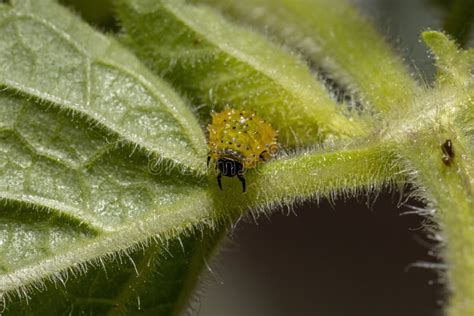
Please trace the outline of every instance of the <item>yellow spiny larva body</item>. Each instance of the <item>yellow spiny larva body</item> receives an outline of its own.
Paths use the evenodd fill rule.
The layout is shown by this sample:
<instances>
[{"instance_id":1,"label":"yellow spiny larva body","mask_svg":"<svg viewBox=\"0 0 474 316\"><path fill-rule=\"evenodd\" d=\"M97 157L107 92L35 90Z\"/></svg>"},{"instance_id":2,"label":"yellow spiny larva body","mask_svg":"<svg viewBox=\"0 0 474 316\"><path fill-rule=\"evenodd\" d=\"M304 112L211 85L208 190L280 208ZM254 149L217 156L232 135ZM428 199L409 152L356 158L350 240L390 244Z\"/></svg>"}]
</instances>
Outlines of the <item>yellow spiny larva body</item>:
<instances>
[{"instance_id":1,"label":"yellow spiny larva body","mask_svg":"<svg viewBox=\"0 0 474 316\"><path fill-rule=\"evenodd\" d=\"M271 125L251 111L228 108L221 112L212 114L212 123L208 126L209 136L209 149L208 160L213 160L217 161L217 168L221 171L218 175L219 188L222 185L220 179L222 175L232 177L237 175L242 182L245 193L245 180L242 173L247 169L251 169L256 167L259 161L266 161L272 157L276 152L278 148L277 141L277 132L273 129Z\"/></svg>"},{"instance_id":2,"label":"yellow spiny larva body","mask_svg":"<svg viewBox=\"0 0 474 316\"><path fill-rule=\"evenodd\" d=\"M228 108L221 112L213 114L212 119L212 123L208 126L209 136L209 155L212 159L216 160L222 157L232 158L242 163L245 169L255 168L258 162L262 160L268 160L277 148L276 137L277 139L277 133L270 124L266 122L253 112L242 110ZM263 152L264 157L261 156Z\"/></svg>"}]
</instances>

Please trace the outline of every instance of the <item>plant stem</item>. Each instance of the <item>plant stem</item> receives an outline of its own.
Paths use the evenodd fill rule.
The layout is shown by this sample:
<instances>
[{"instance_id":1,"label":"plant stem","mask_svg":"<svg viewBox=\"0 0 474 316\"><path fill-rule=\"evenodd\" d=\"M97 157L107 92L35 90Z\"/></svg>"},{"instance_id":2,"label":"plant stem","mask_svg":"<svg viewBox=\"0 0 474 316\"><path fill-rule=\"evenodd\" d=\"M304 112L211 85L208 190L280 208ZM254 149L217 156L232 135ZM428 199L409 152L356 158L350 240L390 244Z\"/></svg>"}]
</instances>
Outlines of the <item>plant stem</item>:
<instances>
[{"instance_id":1,"label":"plant stem","mask_svg":"<svg viewBox=\"0 0 474 316\"><path fill-rule=\"evenodd\" d=\"M451 294L448 310L448 315L474 315L474 217L473 172L472 157L469 153L468 147L468 140L464 139L456 128L451 128L417 138L417 140L405 145L404 154L409 156L414 168L417 172L417 178L423 188L421 194L428 199L427 204L437 210L435 216L435 220L439 225L443 239L443 257L448 265L446 273ZM451 140L455 156L445 163L443 161L443 153L441 146L447 139Z\"/></svg>"}]
</instances>

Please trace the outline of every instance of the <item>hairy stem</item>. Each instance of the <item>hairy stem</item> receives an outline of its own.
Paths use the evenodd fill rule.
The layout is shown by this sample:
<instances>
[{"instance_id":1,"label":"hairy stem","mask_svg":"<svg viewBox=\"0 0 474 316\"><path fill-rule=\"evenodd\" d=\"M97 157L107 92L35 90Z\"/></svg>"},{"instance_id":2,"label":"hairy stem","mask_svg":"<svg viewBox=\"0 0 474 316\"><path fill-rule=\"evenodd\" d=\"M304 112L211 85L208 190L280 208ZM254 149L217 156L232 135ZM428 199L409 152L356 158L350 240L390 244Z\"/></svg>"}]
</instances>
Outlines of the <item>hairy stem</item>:
<instances>
[{"instance_id":1,"label":"hairy stem","mask_svg":"<svg viewBox=\"0 0 474 316\"><path fill-rule=\"evenodd\" d=\"M384 186L396 183L401 184L404 179L396 164L395 156L391 151L391 144L381 145L368 144L364 147L358 148L337 150L332 152L306 154L288 159L275 160L247 173L248 192L244 194L239 193L240 189L238 181L223 179L224 192L220 192L216 185L211 186L212 193L217 197L215 201L217 209L224 208L229 205L241 205L241 212L248 208L262 211L266 211L276 206L287 206L308 199L328 198L332 200L339 196L352 196L380 189Z\"/></svg>"},{"instance_id":2,"label":"hairy stem","mask_svg":"<svg viewBox=\"0 0 474 316\"><path fill-rule=\"evenodd\" d=\"M465 147L467 143L453 129L433 136L427 136L423 141L427 146L420 147L418 142L408 147L414 166L419 172L419 180L426 190L425 194L429 197L429 205L437 210L435 218L440 227L444 245L444 258L448 265L447 274L451 295L448 310L448 315L471 315L474 311L474 253L471 249L474 249L474 207L472 157L467 157L468 153ZM451 140L455 155L449 162L443 162L443 153L441 147L448 138Z\"/></svg>"},{"instance_id":3,"label":"hairy stem","mask_svg":"<svg viewBox=\"0 0 474 316\"><path fill-rule=\"evenodd\" d=\"M433 217L439 226L443 242L443 251L442 255L447 265L446 275L451 296L447 309L449 315L472 315L474 311L474 239L474 158L472 146L473 107L472 98L472 86L467 89L457 90L453 87L446 88L443 93L436 89L431 92L432 96L426 99L430 101L420 101L419 105L426 103L423 111L426 115L424 119L405 120L406 125L401 126L401 132L405 134L398 146L398 151L408 162L409 168L414 176L413 180L419 184L418 193L425 201L430 209L437 210Z\"/></svg>"}]
</instances>

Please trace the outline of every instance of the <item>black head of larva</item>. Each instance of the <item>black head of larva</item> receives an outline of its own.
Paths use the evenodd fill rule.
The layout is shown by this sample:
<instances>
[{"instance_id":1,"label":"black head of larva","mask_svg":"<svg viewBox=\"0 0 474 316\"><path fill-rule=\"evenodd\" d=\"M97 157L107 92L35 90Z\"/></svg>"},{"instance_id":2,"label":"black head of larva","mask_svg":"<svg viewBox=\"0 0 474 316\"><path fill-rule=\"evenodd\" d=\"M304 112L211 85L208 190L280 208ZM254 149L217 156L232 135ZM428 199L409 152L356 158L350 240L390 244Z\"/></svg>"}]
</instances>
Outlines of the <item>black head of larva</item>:
<instances>
[{"instance_id":1,"label":"black head of larva","mask_svg":"<svg viewBox=\"0 0 474 316\"><path fill-rule=\"evenodd\" d=\"M443 153L442 161L446 166L450 166L455 156L453 147L452 142L450 139L448 139L441 145L441 149Z\"/></svg>"},{"instance_id":2,"label":"black head of larva","mask_svg":"<svg viewBox=\"0 0 474 316\"><path fill-rule=\"evenodd\" d=\"M244 168L242 163L238 161L227 158L219 158L216 163L216 167L220 172L218 173L217 180L220 189L222 190L222 185L221 180L222 176L232 177L237 176L239 180L240 180L242 184L243 192L247 191L246 190L246 182L244 176L243 177Z\"/></svg>"}]
</instances>

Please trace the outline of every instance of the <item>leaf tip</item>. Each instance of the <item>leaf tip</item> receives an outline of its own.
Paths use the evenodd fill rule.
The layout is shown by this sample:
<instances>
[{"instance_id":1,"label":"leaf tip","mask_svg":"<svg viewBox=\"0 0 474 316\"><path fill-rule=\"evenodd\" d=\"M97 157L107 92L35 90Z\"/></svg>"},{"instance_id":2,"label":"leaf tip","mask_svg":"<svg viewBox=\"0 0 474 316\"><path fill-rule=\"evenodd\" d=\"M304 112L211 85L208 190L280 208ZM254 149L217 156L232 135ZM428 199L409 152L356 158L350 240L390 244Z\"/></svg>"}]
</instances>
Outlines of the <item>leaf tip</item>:
<instances>
[{"instance_id":1,"label":"leaf tip","mask_svg":"<svg viewBox=\"0 0 474 316\"><path fill-rule=\"evenodd\" d=\"M429 30L422 33L421 37L434 56L438 72L437 81L442 84L447 83L463 86L467 85L471 80L470 72L474 63L471 50L462 50L456 42L443 32Z\"/></svg>"},{"instance_id":2,"label":"leaf tip","mask_svg":"<svg viewBox=\"0 0 474 316\"><path fill-rule=\"evenodd\" d=\"M453 49L457 50L457 46L455 42L448 37L450 36L438 31L429 30L422 32L422 38L425 44L432 50L434 54L438 54L438 52L447 50L448 49Z\"/></svg>"}]
</instances>

